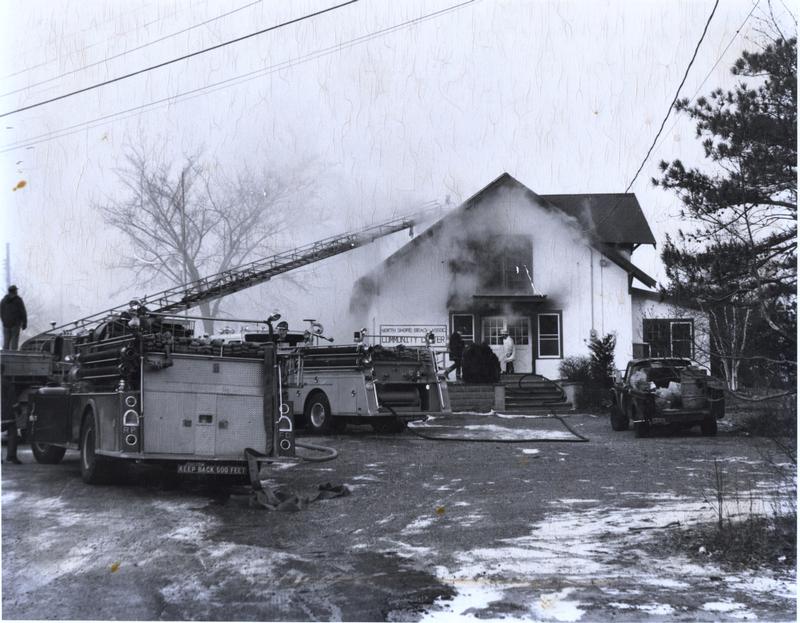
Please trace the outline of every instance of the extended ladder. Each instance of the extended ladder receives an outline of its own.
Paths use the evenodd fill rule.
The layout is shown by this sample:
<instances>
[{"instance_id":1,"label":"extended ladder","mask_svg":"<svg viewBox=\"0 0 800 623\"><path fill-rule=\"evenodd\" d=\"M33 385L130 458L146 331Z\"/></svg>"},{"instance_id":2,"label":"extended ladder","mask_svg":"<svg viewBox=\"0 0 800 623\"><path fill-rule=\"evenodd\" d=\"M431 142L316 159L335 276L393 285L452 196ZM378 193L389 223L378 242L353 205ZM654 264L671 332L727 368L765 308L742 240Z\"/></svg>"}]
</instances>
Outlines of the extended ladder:
<instances>
[{"instance_id":1,"label":"extended ladder","mask_svg":"<svg viewBox=\"0 0 800 623\"><path fill-rule=\"evenodd\" d=\"M153 312L176 312L190 309L204 303L262 283L278 275L368 244L382 237L413 227L416 223L434 210L442 209L437 201L432 206L411 215L399 217L352 232L336 235L211 275L137 299L139 303ZM73 331L97 324L108 317L130 309L129 302L54 328L40 335L51 334L60 331Z\"/></svg>"}]
</instances>

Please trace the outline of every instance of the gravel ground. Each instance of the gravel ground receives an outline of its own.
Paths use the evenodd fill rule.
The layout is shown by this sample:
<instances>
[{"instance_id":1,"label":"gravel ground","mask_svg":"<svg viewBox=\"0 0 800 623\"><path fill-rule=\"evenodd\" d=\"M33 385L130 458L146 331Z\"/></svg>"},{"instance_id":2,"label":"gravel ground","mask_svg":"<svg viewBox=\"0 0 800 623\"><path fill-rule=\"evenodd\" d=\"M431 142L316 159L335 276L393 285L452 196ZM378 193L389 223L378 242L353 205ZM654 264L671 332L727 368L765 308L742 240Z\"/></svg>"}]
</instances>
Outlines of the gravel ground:
<instances>
[{"instance_id":1,"label":"gravel ground","mask_svg":"<svg viewBox=\"0 0 800 623\"><path fill-rule=\"evenodd\" d=\"M6 619L405 620L500 619L554 621L735 621L742 620L795 621L796 613L795 569L729 570L714 562L651 548L665 527L714 521L714 459L724 475L726 517L796 508L795 468L768 440L748 437L722 426L719 436L707 439L695 431L636 440L631 432L613 433L606 418L571 414L566 423L589 442L539 441L478 442L425 440L408 431L399 435L377 435L367 428L351 427L346 434L314 439L341 452L336 461L269 470L267 484L292 486L299 494L312 494L320 483L347 484L351 496L317 501L299 512L273 512L252 506L244 490L225 483L180 479L150 466L135 466L118 484L88 487L80 479L77 453L69 453L58 466L35 465L28 447L19 453L26 465L2 468L2 616ZM512 419L498 424L517 431L536 431L537 419ZM470 425L490 424L475 415Z\"/></svg>"}]
</instances>

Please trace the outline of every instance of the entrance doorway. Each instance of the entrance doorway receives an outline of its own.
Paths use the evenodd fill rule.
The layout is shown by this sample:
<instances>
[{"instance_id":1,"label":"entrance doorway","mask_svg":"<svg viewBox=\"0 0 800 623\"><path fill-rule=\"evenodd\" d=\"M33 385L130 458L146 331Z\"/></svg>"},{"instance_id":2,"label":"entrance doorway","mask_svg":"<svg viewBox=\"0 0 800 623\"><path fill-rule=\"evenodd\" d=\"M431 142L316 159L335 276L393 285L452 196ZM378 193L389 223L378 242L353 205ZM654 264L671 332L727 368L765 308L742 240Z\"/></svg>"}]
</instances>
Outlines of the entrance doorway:
<instances>
[{"instance_id":1,"label":"entrance doorway","mask_svg":"<svg viewBox=\"0 0 800 623\"><path fill-rule=\"evenodd\" d=\"M534 371L530 333L530 321L528 317L522 316L484 316L481 323L482 333L482 339L488 343L496 355L501 359L502 351L503 333L507 332L513 339L515 343L515 358L514 367L516 373L530 373Z\"/></svg>"}]
</instances>

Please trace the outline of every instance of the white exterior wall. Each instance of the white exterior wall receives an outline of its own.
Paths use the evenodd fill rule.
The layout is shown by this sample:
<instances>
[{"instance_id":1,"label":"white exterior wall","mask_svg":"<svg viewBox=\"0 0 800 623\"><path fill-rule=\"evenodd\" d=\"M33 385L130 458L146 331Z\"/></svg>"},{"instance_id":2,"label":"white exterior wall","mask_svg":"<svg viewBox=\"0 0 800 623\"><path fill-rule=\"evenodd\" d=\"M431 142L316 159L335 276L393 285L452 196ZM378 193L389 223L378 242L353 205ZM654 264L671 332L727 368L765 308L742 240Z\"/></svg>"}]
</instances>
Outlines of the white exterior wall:
<instances>
[{"instance_id":1,"label":"white exterior wall","mask_svg":"<svg viewBox=\"0 0 800 623\"><path fill-rule=\"evenodd\" d=\"M589 355L588 342L592 327L601 335L614 332L617 336L616 360L618 367L623 367L632 355L632 314L627 272L591 248L582 234L562 218L528 202L493 202L494 214L478 210L482 221L504 224L500 229L487 226L489 233L520 234L531 231L533 254L531 261L535 289L548 297L536 310L543 312L559 310L562 314L562 356ZM436 324L450 326L447 300L453 278L448 266L453 250L440 237L437 245L428 240L422 242L401 260L389 266L378 279L378 289L368 306L357 317L373 333L378 333L382 324ZM536 372L550 378L558 378L561 358L536 359ZM532 314L530 339L534 340L536 316ZM476 332L480 334L480 325L476 323Z\"/></svg>"}]
</instances>

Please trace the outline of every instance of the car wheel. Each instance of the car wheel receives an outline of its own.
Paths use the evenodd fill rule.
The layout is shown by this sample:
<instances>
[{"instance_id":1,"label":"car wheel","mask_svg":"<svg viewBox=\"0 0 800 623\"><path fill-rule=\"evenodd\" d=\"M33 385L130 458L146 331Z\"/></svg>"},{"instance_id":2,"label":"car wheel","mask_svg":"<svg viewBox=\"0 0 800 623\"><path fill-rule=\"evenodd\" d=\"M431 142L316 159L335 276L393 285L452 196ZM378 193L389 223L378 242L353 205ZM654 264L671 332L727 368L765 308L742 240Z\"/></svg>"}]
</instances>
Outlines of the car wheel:
<instances>
[{"instance_id":1,"label":"car wheel","mask_svg":"<svg viewBox=\"0 0 800 623\"><path fill-rule=\"evenodd\" d=\"M610 418L612 429L615 431L624 431L628 429L629 425L627 416L623 413L618 404L615 402L611 404L610 413Z\"/></svg>"},{"instance_id":2,"label":"car wheel","mask_svg":"<svg viewBox=\"0 0 800 623\"><path fill-rule=\"evenodd\" d=\"M705 436L716 436L718 428L716 419L712 416L708 416L702 421L700 426L702 435Z\"/></svg>"},{"instance_id":3,"label":"car wheel","mask_svg":"<svg viewBox=\"0 0 800 623\"><path fill-rule=\"evenodd\" d=\"M36 461L41 464L58 464L63 458L66 452L66 448L51 445L43 443L33 442L31 445L32 452Z\"/></svg>"},{"instance_id":4,"label":"car wheel","mask_svg":"<svg viewBox=\"0 0 800 623\"><path fill-rule=\"evenodd\" d=\"M319 434L329 433L333 428L334 424L334 420L328 398L323 392L315 391L309 397L306 402L304 410L304 416L307 430Z\"/></svg>"},{"instance_id":5,"label":"car wheel","mask_svg":"<svg viewBox=\"0 0 800 623\"><path fill-rule=\"evenodd\" d=\"M81 436L81 446L80 450L81 468L81 476L84 482L88 484L99 484L107 481L109 474L107 468L108 461L103 459L96 454L96 434L94 418L91 411L85 418Z\"/></svg>"},{"instance_id":6,"label":"car wheel","mask_svg":"<svg viewBox=\"0 0 800 623\"><path fill-rule=\"evenodd\" d=\"M373 419L370 423L374 431L380 434L394 434L403 432L407 426L407 422L395 417L380 417Z\"/></svg>"}]
</instances>

